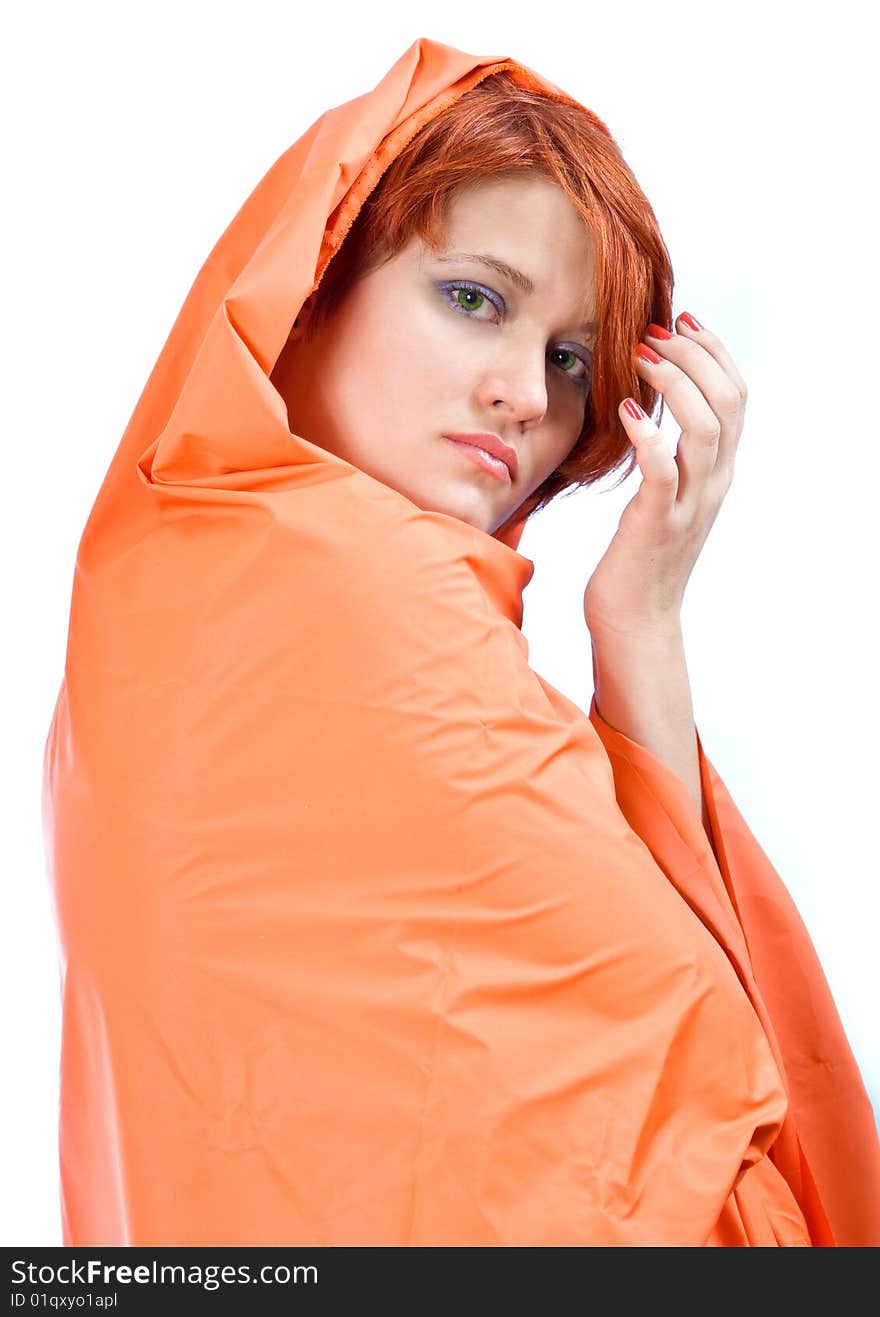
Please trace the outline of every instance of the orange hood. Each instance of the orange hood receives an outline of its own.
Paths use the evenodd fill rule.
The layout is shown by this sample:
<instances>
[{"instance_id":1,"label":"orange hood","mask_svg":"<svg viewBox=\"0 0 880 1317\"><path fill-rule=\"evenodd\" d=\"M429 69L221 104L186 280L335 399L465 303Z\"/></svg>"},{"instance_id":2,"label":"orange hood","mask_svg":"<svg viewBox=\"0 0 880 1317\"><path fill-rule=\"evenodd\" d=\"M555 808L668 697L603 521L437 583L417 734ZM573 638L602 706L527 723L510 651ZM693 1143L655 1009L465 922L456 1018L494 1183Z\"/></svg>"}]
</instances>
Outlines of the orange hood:
<instances>
[{"instance_id":1,"label":"orange hood","mask_svg":"<svg viewBox=\"0 0 880 1317\"><path fill-rule=\"evenodd\" d=\"M474 56L421 38L370 92L324 114L268 171L216 244L191 288L115 454L78 547L65 672L46 746L43 802L47 860L61 947L63 1025L60 1132L64 1245L808 1244L877 1242L880 1155L869 1104L814 952L792 902L699 746L714 851L680 782L643 749L575 706L532 670L520 622L533 563L518 552L521 521L492 537L453 517L429 511L289 429L286 407L269 378L296 316L386 165L421 126L486 75L504 69L543 95L572 99L513 59Z\"/></svg>"}]
</instances>

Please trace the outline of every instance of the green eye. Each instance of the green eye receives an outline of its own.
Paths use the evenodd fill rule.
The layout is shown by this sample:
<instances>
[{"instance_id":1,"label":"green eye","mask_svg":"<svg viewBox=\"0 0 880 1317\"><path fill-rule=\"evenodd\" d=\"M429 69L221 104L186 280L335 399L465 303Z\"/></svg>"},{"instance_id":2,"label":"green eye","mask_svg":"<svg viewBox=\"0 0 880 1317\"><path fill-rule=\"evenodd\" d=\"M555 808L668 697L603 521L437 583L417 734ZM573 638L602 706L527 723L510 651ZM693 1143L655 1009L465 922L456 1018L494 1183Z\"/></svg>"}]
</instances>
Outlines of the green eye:
<instances>
[{"instance_id":1,"label":"green eye","mask_svg":"<svg viewBox=\"0 0 880 1317\"><path fill-rule=\"evenodd\" d=\"M580 386L586 387L590 383L592 371L590 367L577 351L564 348L555 348L553 352L555 363L564 375L568 375L570 379ZM569 359L564 363L560 358ZM578 367L583 369L578 373Z\"/></svg>"},{"instance_id":2,"label":"green eye","mask_svg":"<svg viewBox=\"0 0 880 1317\"><path fill-rule=\"evenodd\" d=\"M461 307L466 310L472 310L479 309L485 299L484 295L475 289L463 288L459 288L455 294L456 299ZM461 299L477 299L465 301Z\"/></svg>"},{"instance_id":3,"label":"green eye","mask_svg":"<svg viewBox=\"0 0 880 1317\"><path fill-rule=\"evenodd\" d=\"M475 314L482 309L484 304L490 305L499 318L503 318L505 307L502 299L496 294L465 281L457 280L436 285L449 306L455 311L469 319L484 320Z\"/></svg>"}]
</instances>

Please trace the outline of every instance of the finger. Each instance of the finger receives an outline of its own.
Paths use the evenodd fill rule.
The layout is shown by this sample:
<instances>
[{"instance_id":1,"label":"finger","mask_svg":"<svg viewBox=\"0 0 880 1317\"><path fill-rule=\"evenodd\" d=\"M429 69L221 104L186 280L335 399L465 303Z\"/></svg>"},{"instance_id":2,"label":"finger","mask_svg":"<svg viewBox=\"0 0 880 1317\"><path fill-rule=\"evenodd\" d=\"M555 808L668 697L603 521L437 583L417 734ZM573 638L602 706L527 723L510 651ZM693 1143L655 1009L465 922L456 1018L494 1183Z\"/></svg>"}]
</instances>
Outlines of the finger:
<instances>
[{"instance_id":1,"label":"finger","mask_svg":"<svg viewBox=\"0 0 880 1317\"><path fill-rule=\"evenodd\" d=\"M677 334L696 342L716 360L733 384L739 396L744 402L747 397L747 387L732 358L720 338L707 329L693 316L688 312L682 312L676 319Z\"/></svg>"},{"instance_id":2,"label":"finger","mask_svg":"<svg viewBox=\"0 0 880 1317\"><path fill-rule=\"evenodd\" d=\"M732 358L721 340L687 311L676 318L677 334L671 334L661 326L650 324L644 337L660 355L673 361L695 381L712 409L722 422L716 461L727 470L732 469L742 429L747 396L747 387ZM718 369L714 371L709 362L713 362Z\"/></svg>"},{"instance_id":3,"label":"finger","mask_svg":"<svg viewBox=\"0 0 880 1317\"><path fill-rule=\"evenodd\" d=\"M635 449L642 480L637 496L648 511L659 518L666 515L675 505L679 481L679 468L675 456L655 423L644 411L635 399L628 397L619 406L620 418Z\"/></svg>"},{"instance_id":4,"label":"finger","mask_svg":"<svg viewBox=\"0 0 880 1317\"><path fill-rule=\"evenodd\" d=\"M669 357L661 355L648 345L640 343L635 355L636 370L662 397L683 431L677 445L677 461L679 469L678 501L696 507L715 473L723 426L722 420L713 410L699 386L689 374ZM720 368L696 345L687 345L702 356L714 372L720 372Z\"/></svg>"}]
</instances>

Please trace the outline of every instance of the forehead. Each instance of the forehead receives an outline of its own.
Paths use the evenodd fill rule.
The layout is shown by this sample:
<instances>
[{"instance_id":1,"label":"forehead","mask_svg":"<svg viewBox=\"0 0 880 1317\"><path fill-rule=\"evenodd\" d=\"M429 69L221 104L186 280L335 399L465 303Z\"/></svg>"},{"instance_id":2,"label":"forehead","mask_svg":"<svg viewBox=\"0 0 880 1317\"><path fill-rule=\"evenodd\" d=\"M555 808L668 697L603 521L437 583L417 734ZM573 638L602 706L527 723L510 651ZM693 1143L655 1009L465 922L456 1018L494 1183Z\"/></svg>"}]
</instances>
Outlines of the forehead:
<instances>
[{"instance_id":1,"label":"forehead","mask_svg":"<svg viewBox=\"0 0 880 1317\"><path fill-rule=\"evenodd\" d=\"M555 239L550 252L562 242L586 251L592 250L592 233L573 203L559 185L543 176L533 174L482 180L459 189L449 199L444 226L451 242L470 232L492 236L498 232L536 248L544 248L544 239L550 233Z\"/></svg>"},{"instance_id":2,"label":"forehead","mask_svg":"<svg viewBox=\"0 0 880 1317\"><path fill-rule=\"evenodd\" d=\"M595 241L587 224L563 190L555 183L538 175L482 181L462 189L451 198L445 217L443 243L440 252L425 251L425 259L448 265L463 264L478 259L485 273L494 272L533 304L541 297L549 297L589 319L593 313L595 280Z\"/></svg>"}]
</instances>

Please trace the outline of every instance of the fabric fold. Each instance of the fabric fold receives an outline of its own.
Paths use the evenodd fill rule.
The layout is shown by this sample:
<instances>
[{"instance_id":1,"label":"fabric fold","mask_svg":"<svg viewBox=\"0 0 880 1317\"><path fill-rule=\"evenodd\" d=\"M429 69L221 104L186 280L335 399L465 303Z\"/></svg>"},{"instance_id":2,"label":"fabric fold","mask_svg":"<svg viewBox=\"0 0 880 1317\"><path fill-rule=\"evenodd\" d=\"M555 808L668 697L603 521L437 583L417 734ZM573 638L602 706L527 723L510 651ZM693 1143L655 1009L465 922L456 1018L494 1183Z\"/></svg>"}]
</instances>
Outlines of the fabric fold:
<instances>
[{"instance_id":1,"label":"fabric fold","mask_svg":"<svg viewBox=\"0 0 880 1317\"><path fill-rule=\"evenodd\" d=\"M763 1024L790 1099L790 1113L771 1156L782 1166L814 1233L815 1242L875 1246L880 1240L880 1158L874 1113L813 943L787 888L749 828L696 733L701 782L712 830L711 843L682 781L651 752L603 721L594 696L588 713L612 763L617 800L630 825L645 840L657 862L726 951Z\"/></svg>"}]
</instances>

